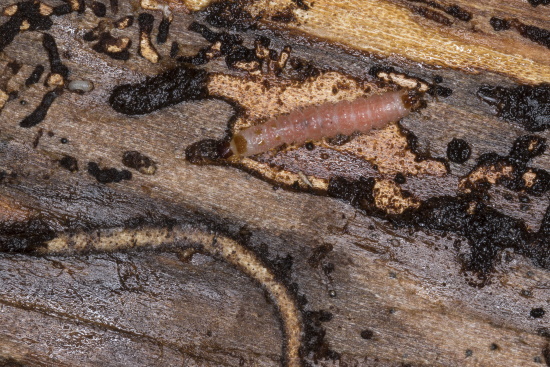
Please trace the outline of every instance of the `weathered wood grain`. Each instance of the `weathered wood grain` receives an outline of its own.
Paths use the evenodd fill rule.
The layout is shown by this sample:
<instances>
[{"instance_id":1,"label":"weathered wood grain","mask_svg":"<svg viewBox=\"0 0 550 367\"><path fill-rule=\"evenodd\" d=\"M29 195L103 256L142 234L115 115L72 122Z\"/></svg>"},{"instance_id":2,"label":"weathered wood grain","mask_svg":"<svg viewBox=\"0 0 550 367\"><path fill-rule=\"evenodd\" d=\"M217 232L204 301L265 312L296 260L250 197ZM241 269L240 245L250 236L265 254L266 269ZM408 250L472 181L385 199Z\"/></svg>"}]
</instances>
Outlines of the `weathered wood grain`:
<instances>
[{"instance_id":1,"label":"weathered wood grain","mask_svg":"<svg viewBox=\"0 0 550 367\"><path fill-rule=\"evenodd\" d=\"M113 111L107 102L115 85L138 81L177 65L169 56L171 40L180 42L180 55L190 56L210 44L188 28L193 20L205 23L203 14L175 12L168 43L155 46L162 59L155 65L137 55L137 26L115 32L134 40L129 61L114 60L93 50L81 37L100 21L88 10L55 18L51 30L72 79L92 80L95 90L81 95L65 91L52 105L45 120L31 129L20 128L18 123L36 107L47 90L43 80L26 88L23 83L38 63L49 67L40 32L23 32L2 52L1 88L19 90L18 97L7 102L0 115L0 218L4 229L20 223L22 235L32 238L29 228L54 233L183 223L192 227L208 227L240 239L274 265L290 255L293 264L286 278L306 300L303 313L323 311L319 325L332 352L306 358L320 366L538 366L550 363L549 349L550 273L511 249L502 251L482 288L476 274L465 269L462 258L471 252L466 239L453 233L397 227L334 198L283 189L232 166L195 166L185 159L185 148L200 140L222 138L235 108L219 98L184 103L142 116L127 116ZM229 264L200 253L182 253L172 248L165 251L144 249L111 253L48 255L2 253L0 257L0 365L61 366L86 365L279 366L282 341L280 315L261 287ZM332 70L363 82L374 83L368 72L373 65L390 65L431 82L438 75L454 93L448 98L429 99L429 107L400 122L419 138L419 149L437 158L446 157L447 143L454 137L464 138L473 148L472 158L463 165L450 163L450 173L410 175L403 186L421 201L441 195L457 196L459 179L474 167L476 158L489 151L507 155L515 139L528 133L519 126L499 119L474 95L482 84L509 85L521 82L549 82L548 50L517 36L514 32L493 34L485 22L492 16L511 17L543 27L550 14L547 5L534 8L522 1L476 3L464 0L455 2L473 13L479 31L463 31L463 25L448 29L412 14L405 1L317 2L307 11L292 9L298 22L277 23L264 16L260 29L240 32L249 48L258 34L272 38L270 48L280 52L286 44L292 47L291 56L306 59L321 70ZM222 59L213 59L204 68L233 82L210 93L240 101L247 109L242 124L270 109L299 105L309 97L298 88L282 105L272 105L267 93L247 93L234 87L254 84L260 77L227 68ZM335 151L325 160L299 148L296 154L281 154L276 163L290 171L326 177L340 175L352 178L381 175L369 163ZM537 232L549 204L547 193L521 203L519 193L494 185L488 204L506 215L525 221L530 231ZM132 180L101 184L86 171L88 162L97 162L103 168L129 169L122 164L123 152L137 150L157 162L155 175L145 175L131 169ZM120 1L117 17L140 13L137 4ZM67 154L78 161L79 171L73 172L61 167L58 161ZM549 170L549 154L545 153L528 164ZM543 307L547 314L540 318L530 316L531 309ZM383 157L398 170L404 167L395 157ZM14 75L7 64L15 60L23 66ZM285 84L293 75L285 73L271 80ZM153 36L162 14L152 11L156 18ZM1 0L2 8L12 2ZM256 10L266 6L258 1Z\"/></svg>"}]
</instances>

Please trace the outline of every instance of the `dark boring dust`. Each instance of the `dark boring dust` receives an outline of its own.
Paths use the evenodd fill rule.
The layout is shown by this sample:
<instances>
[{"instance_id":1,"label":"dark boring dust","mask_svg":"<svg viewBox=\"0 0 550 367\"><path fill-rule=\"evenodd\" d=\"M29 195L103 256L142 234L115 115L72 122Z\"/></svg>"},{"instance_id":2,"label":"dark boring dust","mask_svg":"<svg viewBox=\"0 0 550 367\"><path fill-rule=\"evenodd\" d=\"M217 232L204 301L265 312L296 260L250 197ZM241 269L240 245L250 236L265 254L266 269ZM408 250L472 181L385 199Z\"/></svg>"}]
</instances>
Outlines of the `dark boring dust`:
<instances>
[{"instance_id":1,"label":"dark boring dust","mask_svg":"<svg viewBox=\"0 0 550 367\"><path fill-rule=\"evenodd\" d=\"M207 72L203 70L198 70L184 66L180 66L169 70L159 75L147 78L142 82L134 84L126 84L118 86L113 90L109 99L109 103L114 110L121 113L129 115L137 115L149 113L185 101L202 99L207 97L208 93L206 84L207 76Z\"/></svg>"},{"instance_id":2,"label":"dark boring dust","mask_svg":"<svg viewBox=\"0 0 550 367\"><path fill-rule=\"evenodd\" d=\"M43 65L37 65L33 71L26 80L25 82L25 86L28 87L33 84L38 83L45 69Z\"/></svg>"},{"instance_id":3,"label":"dark boring dust","mask_svg":"<svg viewBox=\"0 0 550 367\"><path fill-rule=\"evenodd\" d=\"M52 73L56 73L61 75L65 79L69 76L69 69L62 63L60 58L58 49L54 37L47 33L44 33L43 38L43 46L47 52L50 64L50 69Z\"/></svg>"},{"instance_id":4,"label":"dark boring dust","mask_svg":"<svg viewBox=\"0 0 550 367\"><path fill-rule=\"evenodd\" d=\"M43 97L39 105L31 114L26 117L20 122L20 126L24 128L29 128L35 126L44 120L50 107L57 97L63 93L62 86L55 89L46 93Z\"/></svg>"},{"instance_id":5,"label":"dark boring dust","mask_svg":"<svg viewBox=\"0 0 550 367\"><path fill-rule=\"evenodd\" d=\"M147 174L147 173L152 174L156 169L155 163L152 159L145 155L137 151L127 151L123 153L122 162L125 166L139 171L139 172Z\"/></svg>"},{"instance_id":6,"label":"dark boring dust","mask_svg":"<svg viewBox=\"0 0 550 367\"><path fill-rule=\"evenodd\" d=\"M99 36L98 42L92 46L93 50L99 53L103 53L113 59L118 60L122 60L124 61L130 59L130 54L129 50L131 46L131 42L129 42L125 48L118 47L120 39L111 35L111 33L107 32L102 32ZM121 49L118 51L112 51L112 45L116 49Z\"/></svg>"},{"instance_id":7,"label":"dark boring dust","mask_svg":"<svg viewBox=\"0 0 550 367\"><path fill-rule=\"evenodd\" d=\"M127 170L118 170L115 168L107 168L101 169L97 163L93 162L88 162L88 173L94 177L95 177L98 182L105 184L114 182L117 183L123 180L130 180L132 177L132 173Z\"/></svg>"},{"instance_id":8,"label":"dark boring dust","mask_svg":"<svg viewBox=\"0 0 550 367\"><path fill-rule=\"evenodd\" d=\"M53 24L52 20L47 16L40 15L40 2L30 1L17 3L17 12L9 18L10 19L0 26L0 52L14 40L15 36L20 32L20 28L24 21L28 22L30 26L27 31L42 31L49 30Z\"/></svg>"},{"instance_id":9,"label":"dark boring dust","mask_svg":"<svg viewBox=\"0 0 550 367\"><path fill-rule=\"evenodd\" d=\"M517 123L523 126L527 131L544 131L550 127L550 84L546 84L532 85L523 85L508 88L497 86L482 86L477 93L478 97L486 103L496 107L497 116L511 122Z\"/></svg>"},{"instance_id":10,"label":"dark boring dust","mask_svg":"<svg viewBox=\"0 0 550 367\"><path fill-rule=\"evenodd\" d=\"M512 18L510 19L506 19L495 17L490 18L490 24L495 31L501 31L511 29L512 27L523 37L528 39L533 42L537 43L547 48L550 48L550 30L531 25L525 24L517 19Z\"/></svg>"},{"instance_id":11,"label":"dark boring dust","mask_svg":"<svg viewBox=\"0 0 550 367\"><path fill-rule=\"evenodd\" d=\"M206 21L213 26L220 28L224 28L233 31L243 31L255 28L259 18L252 16L245 8L247 1L244 0L238 1L219 1L215 2L209 6L202 12L205 16Z\"/></svg>"},{"instance_id":12,"label":"dark boring dust","mask_svg":"<svg viewBox=\"0 0 550 367\"><path fill-rule=\"evenodd\" d=\"M66 155L58 161L60 166L67 170L71 172L75 172L78 171L78 163L77 159L71 156L67 155Z\"/></svg>"},{"instance_id":13,"label":"dark boring dust","mask_svg":"<svg viewBox=\"0 0 550 367\"><path fill-rule=\"evenodd\" d=\"M44 219L39 216L25 222L0 222L0 251L5 252L10 252L27 253L32 252L40 248L44 247L44 243L56 237L56 233Z\"/></svg>"},{"instance_id":14,"label":"dark boring dust","mask_svg":"<svg viewBox=\"0 0 550 367\"><path fill-rule=\"evenodd\" d=\"M537 136L527 135L518 138L513 144L512 148L507 156L501 156L495 153L487 153L482 155L478 158L477 163L473 170L484 167L494 167L498 169L502 167L512 167L511 177L504 176L497 179L496 183L516 192L525 192L531 195L539 196L547 192L550 188L550 173L545 170L527 166L530 160L544 153L546 149L546 139ZM486 191L491 186L485 181L470 184L469 188L475 191ZM532 184L527 185L523 177L526 172L533 174Z\"/></svg>"},{"instance_id":15,"label":"dark boring dust","mask_svg":"<svg viewBox=\"0 0 550 367\"><path fill-rule=\"evenodd\" d=\"M407 0L410 2L421 3L429 7L442 11L451 16L459 20L466 22L470 21L472 18L472 14L466 10L457 5L450 5L446 6L432 0ZM436 13L441 15L441 13L436 12L427 8L421 8L427 10L426 14ZM431 19L436 21L436 19ZM450 25L449 23L445 25Z\"/></svg>"},{"instance_id":16,"label":"dark boring dust","mask_svg":"<svg viewBox=\"0 0 550 367\"><path fill-rule=\"evenodd\" d=\"M472 193L467 195L434 197L423 201L418 209L409 209L399 215L388 215L375 207L373 194L374 178L363 178L353 181L338 177L330 179L327 195L342 199L372 215L387 219L396 226L456 233L468 239L470 254L463 261L464 270L472 271L478 274L481 280L485 280L493 269L500 252L505 249L510 249L531 259L536 266L550 269L550 206L547 211L538 232L532 232L528 230L523 220L515 219L500 212L485 203L486 197L483 192L489 187L481 185ZM478 165L496 164L502 161L512 165L519 174L527 169L526 164L532 158L543 153L546 146L543 138L527 136L517 139L508 157L503 157L493 154L486 154L479 159ZM545 172L530 194L539 194L548 191L550 174ZM500 182L515 190L527 190L518 175L511 179Z\"/></svg>"},{"instance_id":17,"label":"dark boring dust","mask_svg":"<svg viewBox=\"0 0 550 367\"><path fill-rule=\"evenodd\" d=\"M164 44L167 40L169 34L170 24L171 24L168 18L167 17L163 17L160 23L159 22L157 37L156 39L158 44Z\"/></svg>"},{"instance_id":18,"label":"dark boring dust","mask_svg":"<svg viewBox=\"0 0 550 367\"><path fill-rule=\"evenodd\" d=\"M461 139L453 138L449 143L447 147L447 156L450 161L456 163L464 163L470 158L471 154L471 149L469 145L465 140Z\"/></svg>"},{"instance_id":19,"label":"dark boring dust","mask_svg":"<svg viewBox=\"0 0 550 367\"><path fill-rule=\"evenodd\" d=\"M239 35L226 32L214 32L207 27L194 21L189 27L189 30L199 33L202 36L210 43L220 42L221 46L219 51L220 55L225 57L225 60L228 67L233 68L237 62L257 62L261 64L262 60L258 58L254 49L245 47L243 44L243 38ZM195 56L183 57L178 58L178 61L195 65L201 65L206 63L211 59L207 54L211 51L210 47L204 47Z\"/></svg>"}]
</instances>

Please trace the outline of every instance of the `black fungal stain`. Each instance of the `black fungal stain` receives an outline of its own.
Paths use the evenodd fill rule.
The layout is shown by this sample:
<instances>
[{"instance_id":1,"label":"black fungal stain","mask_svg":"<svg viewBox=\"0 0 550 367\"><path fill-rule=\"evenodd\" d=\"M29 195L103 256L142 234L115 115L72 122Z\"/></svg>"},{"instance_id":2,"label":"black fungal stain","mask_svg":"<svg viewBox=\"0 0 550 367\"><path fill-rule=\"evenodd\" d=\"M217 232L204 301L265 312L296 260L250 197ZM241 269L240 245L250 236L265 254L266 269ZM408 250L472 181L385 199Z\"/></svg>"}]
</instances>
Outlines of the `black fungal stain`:
<instances>
[{"instance_id":1,"label":"black fungal stain","mask_svg":"<svg viewBox=\"0 0 550 367\"><path fill-rule=\"evenodd\" d=\"M153 29L154 20L154 16L148 13L143 13L139 14L138 19L139 29L140 33L144 33L148 35L150 35Z\"/></svg>"},{"instance_id":2,"label":"black fungal stain","mask_svg":"<svg viewBox=\"0 0 550 367\"><path fill-rule=\"evenodd\" d=\"M286 10L278 12L271 17L271 20L282 23L290 23L296 21L294 14L290 8L287 8Z\"/></svg>"},{"instance_id":3,"label":"black fungal stain","mask_svg":"<svg viewBox=\"0 0 550 367\"><path fill-rule=\"evenodd\" d=\"M325 258L333 249L333 245L329 244L324 244L319 246L314 249L312 254L308 259L308 264L313 268L317 268Z\"/></svg>"},{"instance_id":4,"label":"black fungal stain","mask_svg":"<svg viewBox=\"0 0 550 367\"><path fill-rule=\"evenodd\" d=\"M70 172L74 172L78 171L78 163L77 159L71 156L67 155L66 155L58 161L59 165L63 168L69 170Z\"/></svg>"},{"instance_id":5,"label":"black fungal stain","mask_svg":"<svg viewBox=\"0 0 550 367\"><path fill-rule=\"evenodd\" d=\"M254 29L257 21L260 17L253 17L249 12L244 9L244 2L236 1L218 1L207 7L203 12L206 15L205 20L211 25L218 28L224 28L233 31L245 31L249 29Z\"/></svg>"},{"instance_id":6,"label":"black fungal stain","mask_svg":"<svg viewBox=\"0 0 550 367\"><path fill-rule=\"evenodd\" d=\"M30 75L26 80L25 82L25 86L28 87L33 84L38 83L45 69L43 65L37 65L33 71Z\"/></svg>"},{"instance_id":7,"label":"black fungal stain","mask_svg":"<svg viewBox=\"0 0 550 367\"><path fill-rule=\"evenodd\" d=\"M147 174L153 174L156 170L156 166L155 162L145 155L137 151L127 151L123 153L122 162L125 166L139 171L140 173Z\"/></svg>"},{"instance_id":8,"label":"black fungal stain","mask_svg":"<svg viewBox=\"0 0 550 367\"><path fill-rule=\"evenodd\" d=\"M134 17L132 16L125 16L115 21L113 24L114 27L120 29L124 29L132 26L134 21Z\"/></svg>"},{"instance_id":9,"label":"black fungal stain","mask_svg":"<svg viewBox=\"0 0 550 367\"><path fill-rule=\"evenodd\" d=\"M538 6L539 5L546 5L550 4L550 0L528 0L529 3L534 7Z\"/></svg>"},{"instance_id":10,"label":"black fungal stain","mask_svg":"<svg viewBox=\"0 0 550 367\"><path fill-rule=\"evenodd\" d=\"M121 47L121 39L114 37L108 32L102 32L99 37L99 41L91 48L98 53L102 53L116 60L120 60L124 61L130 59L130 54L129 49L131 46L131 41L127 43L126 47ZM113 48L121 50L119 51L112 51Z\"/></svg>"},{"instance_id":11,"label":"black fungal stain","mask_svg":"<svg viewBox=\"0 0 550 367\"><path fill-rule=\"evenodd\" d=\"M446 7L444 11L448 14L459 20L467 22L471 20L472 19L472 15L471 13L456 5L452 5L447 7Z\"/></svg>"},{"instance_id":12,"label":"black fungal stain","mask_svg":"<svg viewBox=\"0 0 550 367\"><path fill-rule=\"evenodd\" d=\"M70 4L67 3L53 7L53 15L60 16L68 14L72 12L72 9Z\"/></svg>"},{"instance_id":13,"label":"black fungal stain","mask_svg":"<svg viewBox=\"0 0 550 367\"><path fill-rule=\"evenodd\" d=\"M532 308L530 312L530 316L533 318L542 318L545 314L545 310L541 307L537 308Z\"/></svg>"},{"instance_id":14,"label":"black fungal stain","mask_svg":"<svg viewBox=\"0 0 550 367\"><path fill-rule=\"evenodd\" d=\"M252 62L254 61L261 65L263 61L257 57L255 49L246 47L242 45L244 39L239 35L235 34L231 34L227 32L214 32L207 27L194 21L189 27L189 30L198 33L211 43L220 42L221 46L219 51L221 56L225 56L225 60L228 67L235 68L235 65L239 62ZM208 55L210 51L210 47L204 47L196 55L187 57L179 57L178 62L189 63L195 65L199 65L206 64L210 59Z\"/></svg>"},{"instance_id":15,"label":"black fungal stain","mask_svg":"<svg viewBox=\"0 0 550 367\"><path fill-rule=\"evenodd\" d=\"M507 30L511 28L511 24L508 20L495 17L492 17L489 22L492 27L495 31L500 31Z\"/></svg>"},{"instance_id":16,"label":"black fungal stain","mask_svg":"<svg viewBox=\"0 0 550 367\"><path fill-rule=\"evenodd\" d=\"M472 18L472 14L464 9L457 5L444 6L432 0L408 0L412 2L422 3L430 7L435 9L440 10L457 19L466 22L470 21ZM425 9L426 13L430 13L438 14L434 17L442 16L441 14L432 10L423 7L419 9ZM436 21L436 19L431 19Z\"/></svg>"},{"instance_id":17,"label":"black fungal stain","mask_svg":"<svg viewBox=\"0 0 550 367\"><path fill-rule=\"evenodd\" d=\"M0 52L11 43L20 31L24 21L28 22L29 26L28 31L42 31L49 30L53 24L53 23L49 16L44 16L40 14L40 2L31 0L17 3L17 11L4 23L0 27Z\"/></svg>"},{"instance_id":18,"label":"black fungal stain","mask_svg":"<svg viewBox=\"0 0 550 367\"><path fill-rule=\"evenodd\" d=\"M373 331L369 329L366 329L361 331L360 335L362 339L369 340L373 338L374 337L374 333Z\"/></svg>"},{"instance_id":19,"label":"black fungal stain","mask_svg":"<svg viewBox=\"0 0 550 367\"><path fill-rule=\"evenodd\" d=\"M300 58L292 57L289 63L291 68L296 72L296 76L292 78L300 82L304 82L309 79L317 77L321 74L321 70L318 68L311 62Z\"/></svg>"},{"instance_id":20,"label":"black fungal stain","mask_svg":"<svg viewBox=\"0 0 550 367\"><path fill-rule=\"evenodd\" d=\"M520 124L528 131L544 131L550 127L550 84L546 84L532 85L523 85L509 88L497 86L482 86L477 92L478 97L486 103L496 107L498 117L508 121Z\"/></svg>"},{"instance_id":21,"label":"black fungal stain","mask_svg":"<svg viewBox=\"0 0 550 367\"><path fill-rule=\"evenodd\" d=\"M313 359L316 363L320 360L330 360L335 361L340 360L340 354L330 349L329 343L325 340L326 330L321 325L323 317L324 311L307 311L303 312L304 334L301 350L301 355L305 357Z\"/></svg>"},{"instance_id":22,"label":"black fungal stain","mask_svg":"<svg viewBox=\"0 0 550 367\"><path fill-rule=\"evenodd\" d=\"M421 16L425 18L446 26L451 26L453 23L449 18L437 11L424 7L411 6L410 8L412 12Z\"/></svg>"},{"instance_id":23,"label":"black fungal stain","mask_svg":"<svg viewBox=\"0 0 550 367\"><path fill-rule=\"evenodd\" d=\"M227 149L227 143L223 141L212 139L205 139L192 144L186 148L185 154L188 161L194 164L200 165L215 164L219 164L223 162L224 156Z\"/></svg>"},{"instance_id":24,"label":"black fungal stain","mask_svg":"<svg viewBox=\"0 0 550 367\"><path fill-rule=\"evenodd\" d=\"M46 116L49 109L54 101L58 96L62 94L63 90L62 88L57 88L48 92L44 95L41 102L37 108L29 115L22 120L19 125L24 128L29 128L34 126L38 124L43 121Z\"/></svg>"},{"instance_id":25,"label":"black fungal stain","mask_svg":"<svg viewBox=\"0 0 550 367\"><path fill-rule=\"evenodd\" d=\"M542 351L542 355L547 366L550 367L550 344L546 344Z\"/></svg>"},{"instance_id":26,"label":"black fungal stain","mask_svg":"<svg viewBox=\"0 0 550 367\"><path fill-rule=\"evenodd\" d=\"M446 87L438 85L431 85L427 92L428 94L433 96L438 97L446 98L452 95L453 92L451 88Z\"/></svg>"},{"instance_id":27,"label":"black fungal stain","mask_svg":"<svg viewBox=\"0 0 550 367\"><path fill-rule=\"evenodd\" d=\"M296 5L299 9L306 11L310 9L310 6L307 4L302 0L292 0Z\"/></svg>"},{"instance_id":28,"label":"black fungal stain","mask_svg":"<svg viewBox=\"0 0 550 367\"><path fill-rule=\"evenodd\" d=\"M206 85L207 75L207 71L180 66L153 77L149 77L145 80L139 83L133 84L126 84L118 86L113 90L109 99L109 103L114 110L121 113L129 115L137 115L149 113L185 101L203 99L207 97L208 93Z\"/></svg>"},{"instance_id":29,"label":"black fungal stain","mask_svg":"<svg viewBox=\"0 0 550 367\"><path fill-rule=\"evenodd\" d=\"M345 201L371 215L386 219L398 227L410 227L418 229L441 231L455 233L466 238L470 247L470 254L462 258L464 270L476 273L484 285L494 268L494 264L500 252L505 249L510 249L532 260L535 265L550 270L550 207L548 208L538 232L530 232L524 222L506 215L484 203L483 193L475 192L466 195L434 197L423 201L417 209L409 209L398 215L391 215L384 212L374 205L373 191L375 180L371 178L361 178L357 180L350 180L340 177L333 177L329 182L328 195ZM513 164L519 175L527 169L526 164L530 159L543 153L546 146L543 138L527 136L518 138L507 157L501 157L495 154L487 154L481 157L478 164L489 164L488 158L492 160L490 164L494 164L495 160L505 160L506 164ZM550 186L550 174L546 173L539 184L535 183L530 189L540 193L547 191ZM519 180L510 179L501 183L518 190ZM524 182L520 186L524 190Z\"/></svg>"},{"instance_id":30,"label":"black fungal stain","mask_svg":"<svg viewBox=\"0 0 550 367\"><path fill-rule=\"evenodd\" d=\"M110 5L111 11L113 14L117 14L119 9L119 4L118 0L110 0Z\"/></svg>"},{"instance_id":31,"label":"black fungal stain","mask_svg":"<svg viewBox=\"0 0 550 367\"><path fill-rule=\"evenodd\" d=\"M167 17L163 17L160 23L158 28L157 39L157 44L164 44L167 40L169 33L170 25L170 21Z\"/></svg>"},{"instance_id":32,"label":"black fungal stain","mask_svg":"<svg viewBox=\"0 0 550 367\"><path fill-rule=\"evenodd\" d=\"M56 233L45 220L39 217L35 217L26 222L14 222L8 221L0 222L0 251L5 252L30 253L44 247L44 243L56 237Z\"/></svg>"},{"instance_id":33,"label":"black fungal stain","mask_svg":"<svg viewBox=\"0 0 550 367\"><path fill-rule=\"evenodd\" d=\"M43 135L43 129L38 129L38 130L32 145L35 150L38 145L40 140Z\"/></svg>"},{"instance_id":34,"label":"black fungal stain","mask_svg":"<svg viewBox=\"0 0 550 367\"><path fill-rule=\"evenodd\" d=\"M94 177L95 177L98 182L105 184L114 182L117 183L123 180L130 180L132 177L132 173L127 170L118 170L114 168L108 168L100 169L98 164L94 162L88 162L88 173Z\"/></svg>"},{"instance_id":35,"label":"black fungal stain","mask_svg":"<svg viewBox=\"0 0 550 367\"><path fill-rule=\"evenodd\" d=\"M527 165L531 159L543 154L547 148L546 139L537 136L528 135L519 137L514 143L508 156L503 156L493 153L487 153L482 155L478 158L477 163L472 172L480 168L484 167L488 168L493 167L498 171L508 167L512 169L510 174L497 179L496 183L516 192L525 192L531 195L539 196L547 192L550 188L550 173L546 170L530 167ZM481 193L491 187L487 182L484 181L468 184L468 188ZM529 184L525 179L526 172L532 175Z\"/></svg>"},{"instance_id":36,"label":"black fungal stain","mask_svg":"<svg viewBox=\"0 0 550 367\"><path fill-rule=\"evenodd\" d=\"M54 37L47 33L44 33L43 38L43 43L42 41L43 46L47 52L49 59L51 72L59 74L65 79L69 76L69 70L61 61L59 55L58 49Z\"/></svg>"},{"instance_id":37,"label":"black fungal stain","mask_svg":"<svg viewBox=\"0 0 550 367\"><path fill-rule=\"evenodd\" d=\"M550 49L550 32L549 30L530 25L523 24L517 20L512 20L511 23L522 36L528 39L545 47Z\"/></svg>"},{"instance_id":38,"label":"black fungal stain","mask_svg":"<svg viewBox=\"0 0 550 367\"><path fill-rule=\"evenodd\" d=\"M396 174L394 178L394 182L398 184L405 184L406 182L406 177L400 172Z\"/></svg>"},{"instance_id":39,"label":"black fungal stain","mask_svg":"<svg viewBox=\"0 0 550 367\"><path fill-rule=\"evenodd\" d=\"M12 74L17 74L20 70L22 66L21 64L16 61L11 61L5 66L10 69Z\"/></svg>"},{"instance_id":40,"label":"black fungal stain","mask_svg":"<svg viewBox=\"0 0 550 367\"><path fill-rule=\"evenodd\" d=\"M461 139L454 138L448 143L447 150L447 155L448 159L452 162L459 163L464 163L470 158L471 154L471 149L469 145L465 140Z\"/></svg>"},{"instance_id":41,"label":"black fungal stain","mask_svg":"<svg viewBox=\"0 0 550 367\"><path fill-rule=\"evenodd\" d=\"M171 45L170 52L170 58L175 58L178 56L179 50L179 45L177 41L173 41Z\"/></svg>"},{"instance_id":42,"label":"black fungal stain","mask_svg":"<svg viewBox=\"0 0 550 367\"><path fill-rule=\"evenodd\" d=\"M102 3L97 1L93 1L91 7L92 10L95 16L100 17L105 17L106 15L107 10L105 4Z\"/></svg>"}]
</instances>

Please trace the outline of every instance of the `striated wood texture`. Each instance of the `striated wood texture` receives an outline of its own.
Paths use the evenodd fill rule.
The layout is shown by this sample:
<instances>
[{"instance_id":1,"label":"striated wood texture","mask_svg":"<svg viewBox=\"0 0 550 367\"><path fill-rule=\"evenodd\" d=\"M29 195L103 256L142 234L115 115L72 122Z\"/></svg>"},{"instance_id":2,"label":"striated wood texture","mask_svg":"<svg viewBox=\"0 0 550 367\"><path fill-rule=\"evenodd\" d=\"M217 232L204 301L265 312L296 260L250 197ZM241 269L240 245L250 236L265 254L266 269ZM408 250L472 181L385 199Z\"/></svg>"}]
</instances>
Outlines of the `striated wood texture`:
<instances>
[{"instance_id":1,"label":"striated wood texture","mask_svg":"<svg viewBox=\"0 0 550 367\"><path fill-rule=\"evenodd\" d=\"M550 121L550 6L533 1L328 1L132 1L52 1L16 3L0 0L0 249L0 366L298 366L550 366L550 202L550 157L545 149ZM325 138L300 146L290 145L250 158L222 155L224 144L241 129L306 106L354 99L401 88L416 92L426 105L399 122L368 134Z\"/></svg>"}]
</instances>

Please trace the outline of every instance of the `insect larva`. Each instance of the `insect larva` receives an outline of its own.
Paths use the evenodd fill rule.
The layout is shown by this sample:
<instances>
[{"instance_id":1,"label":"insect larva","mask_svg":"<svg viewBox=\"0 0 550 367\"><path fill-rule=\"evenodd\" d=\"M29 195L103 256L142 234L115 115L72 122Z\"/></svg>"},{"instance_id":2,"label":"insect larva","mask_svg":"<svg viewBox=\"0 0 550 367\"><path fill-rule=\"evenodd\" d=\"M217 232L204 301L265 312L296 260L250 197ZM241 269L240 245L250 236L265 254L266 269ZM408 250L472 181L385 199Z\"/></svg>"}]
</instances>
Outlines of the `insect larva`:
<instances>
[{"instance_id":1,"label":"insect larva","mask_svg":"<svg viewBox=\"0 0 550 367\"><path fill-rule=\"evenodd\" d=\"M359 98L353 101L343 101L336 103L328 103L317 106L311 106L271 119L264 123L244 129L235 134L226 148L225 157L233 155L242 156L249 156L265 152L282 145L291 143L302 144L309 140L318 140L324 137L330 137L340 134L348 135L356 131L365 133L373 129L380 128L391 122L396 121L408 115L411 111L421 107L423 102L417 92L395 91L397 92L388 92L366 98Z\"/></svg>"}]
</instances>

